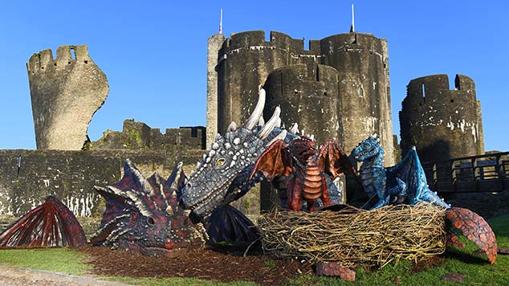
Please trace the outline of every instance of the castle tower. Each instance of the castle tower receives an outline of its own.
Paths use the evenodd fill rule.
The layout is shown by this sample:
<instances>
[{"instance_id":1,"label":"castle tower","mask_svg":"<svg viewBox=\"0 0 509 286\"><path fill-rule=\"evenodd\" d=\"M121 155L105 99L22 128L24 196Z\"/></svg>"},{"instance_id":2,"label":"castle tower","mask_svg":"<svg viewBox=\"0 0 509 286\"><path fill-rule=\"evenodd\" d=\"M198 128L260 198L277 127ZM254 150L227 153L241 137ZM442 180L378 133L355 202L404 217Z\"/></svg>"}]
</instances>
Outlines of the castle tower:
<instances>
[{"instance_id":1,"label":"castle tower","mask_svg":"<svg viewBox=\"0 0 509 286\"><path fill-rule=\"evenodd\" d=\"M88 138L87 134L88 126L94 114L103 104L107 96L109 89L106 76L93 61L90 57L86 46L62 46L57 49L57 58L53 59L51 49L44 50L31 56L27 65L36 138L37 149L81 150Z\"/></svg>"},{"instance_id":2,"label":"castle tower","mask_svg":"<svg viewBox=\"0 0 509 286\"><path fill-rule=\"evenodd\" d=\"M265 88L267 92L267 100L266 105L270 108L265 108L264 113L264 118L270 118L273 111L272 107L281 106L281 113L280 117L287 127L294 123L298 123L299 129L308 135L313 134L319 143L324 143L326 140L336 138L338 134L338 97L338 73L336 69L328 66L313 63L311 64L300 64L287 66L277 69L270 73L265 84Z\"/></svg>"},{"instance_id":3,"label":"castle tower","mask_svg":"<svg viewBox=\"0 0 509 286\"><path fill-rule=\"evenodd\" d=\"M373 133L377 133L381 139L381 143L385 150L385 165L394 165L394 149L392 125L387 42L372 35L353 32L344 34L334 35L323 39L318 42L310 43L315 46L319 45L320 53L320 63L333 67L338 71L339 107L339 137L343 143L345 152L350 152L360 142Z\"/></svg>"},{"instance_id":4,"label":"castle tower","mask_svg":"<svg viewBox=\"0 0 509 286\"><path fill-rule=\"evenodd\" d=\"M456 75L455 82L455 90L450 90L448 75L432 75L411 80L407 87L407 95L402 104L402 109L399 114L401 130L401 147L404 154L411 146L415 145L422 161L437 161L466 156L484 154L484 143L480 103L476 97L475 85L472 79L463 75Z\"/></svg>"},{"instance_id":5,"label":"castle tower","mask_svg":"<svg viewBox=\"0 0 509 286\"><path fill-rule=\"evenodd\" d=\"M215 137L218 132L218 89L217 91L218 83L218 74L216 70L218 62L218 53L225 40L224 34L220 33L212 36L208 39L207 66L207 114L206 112L207 120L206 140L208 149L214 141Z\"/></svg>"},{"instance_id":6,"label":"castle tower","mask_svg":"<svg viewBox=\"0 0 509 286\"><path fill-rule=\"evenodd\" d=\"M225 41L218 55L219 61L217 68L218 72L218 104L219 108L218 117L218 129L220 133L225 131L232 120L238 123L243 123L249 116L257 101L259 87L264 84L270 72L276 69L296 62L293 57L302 53L303 49L303 40L295 40L284 34L276 32L270 32L270 41L265 41L265 33L262 31L251 31L234 34Z\"/></svg>"},{"instance_id":7,"label":"castle tower","mask_svg":"<svg viewBox=\"0 0 509 286\"><path fill-rule=\"evenodd\" d=\"M331 135L331 126L326 126L328 136L339 138L346 152L350 152L356 145L368 136L376 133L380 135L382 144L386 151L386 165L394 164L394 144L393 140L389 80L387 42L371 35L354 32L330 36L321 40L310 40L309 50L304 50L303 40L293 39L287 35L271 31L270 41L265 41L265 33L261 31L235 33L230 38L225 40L218 54L217 75L218 129L220 133L224 132L232 120L240 124L248 117L256 102L259 87L263 85L268 90L265 115L271 114L276 105L282 105L286 101L296 102L295 91L317 93L311 87L309 79L314 76L319 76L320 72L311 73L302 66L291 69L282 69L268 79L269 74L280 68L302 64L317 67L317 71L324 71L324 75L330 75L329 69L321 66L327 66L336 70L337 74L336 91L329 91L329 96L336 96L337 105L328 105L317 102L324 110L338 109L329 114L337 114L336 132ZM295 110L288 110L287 118L282 118L288 125L295 121ZM319 79L313 82L321 82L327 89L332 90L332 81L327 83ZM318 132L319 128L315 123L309 133ZM303 78L296 80L295 74L301 74ZM276 87L287 87L280 91ZM296 87L289 89L293 83ZM289 104L286 109L293 108Z\"/></svg>"}]
</instances>

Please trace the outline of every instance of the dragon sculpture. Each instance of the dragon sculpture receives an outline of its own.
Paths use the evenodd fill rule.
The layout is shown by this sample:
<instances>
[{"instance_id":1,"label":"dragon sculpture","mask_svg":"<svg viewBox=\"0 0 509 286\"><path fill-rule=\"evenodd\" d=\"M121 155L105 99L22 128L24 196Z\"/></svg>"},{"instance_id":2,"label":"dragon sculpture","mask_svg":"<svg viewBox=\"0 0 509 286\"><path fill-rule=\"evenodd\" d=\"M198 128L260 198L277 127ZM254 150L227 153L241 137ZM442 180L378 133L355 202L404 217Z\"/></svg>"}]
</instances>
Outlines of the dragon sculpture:
<instances>
[{"instance_id":1,"label":"dragon sculpture","mask_svg":"<svg viewBox=\"0 0 509 286\"><path fill-rule=\"evenodd\" d=\"M146 180L141 173L130 161L126 160L124 167L124 174L121 180L112 186L104 187L96 187L96 191L106 199L106 207L99 229L92 238L91 243L97 246L106 246L115 249L138 251L146 255L155 255L159 254L188 242L194 238L198 232L188 218L187 214L179 205L179 188L184 182L185 178L182 168L182 162L176 165L167 181L162 178L156 173Z\"/></svg>"},{"instance_id":2,"label":"dragon sculpture","mask_svg":"<svg viewBox=\"0 0 509 286\"><path fill-rule=\"evenodd\" d=\"M296 211L301 210L303 204L301 199L304 199L308 210L311 211L321 207L327 207L339 203L340 197L331 198L330 195L340 194L335 191L329 193L329 189L334 189L333 181L344 171L354 172L353 168L348 159L336 142L332 140L317 148L316 143L313 139L303 136L293 140L288 145L282 140L277 140L267 148L257 160L252 171L252 176L261 171L266 179L271 180L281 176L289 177L286 187L288 194L288 209Z\"/></svg>"},{"instance_id":3,"label":"dragon sculpture","mask_svg":"<svg viewBox=\"0 0 509 286\"><path fill-rule=\"evenodd\" d=\"M185 208L191 210L190 217L195 222L203 222L211 240L215 239L215 234L222 233L220 239L236 241L239 230L244 233L243 237L254 237L254 225L239 212L235 212L229 204L246 194L253 186L264 178L272 179L284 177L284 187L288 189L289 196L283 206L293 209L300 209L307 204L308 209L317 208L313 206L330 205L339 200L340 191L333 181L341 171L340 162L346 158L337 145L331 141L321 148L316 148L313 136L301 136L296 123L288 130L281 126L280 108L276 107L272 117L265 123L262 115L265 103L265 91L261 89L256 107L244 125L239 127L232 121L224 137L218 134L209 151L204 155L182 190L181 202ZM221 215L214 214L221 211ZM301 188L306 183L307 187Z\"/></svg>"},{"instance_id":4,"label":"dragon sculpture","mask_svg":"<svg viewBox=\"0 0 509 286\"><path fill-rule=\"evenodd\" d=\"M489 263L495 263L497 254L497 245L495 235L486 221L476 213L464 208L452 207L448 204L434 192L429 189L424 171L421 164L415 146L408 152L400 163L392 167L384 168L384 151L377 136L373 135L361 142L352 152L350 157L362 163L360 170L360 177L363 187L367 194L378 199L372 208L378 208L386 205L403 203L413 205L423 202L433 204L446 209L447 245L463 248L463 244L459 240L458 235L463 235L477 245L487 256Z\"/></svg>"},{"instance_id":5,"label":"dragon sculpture","mask_svg":"<svg viewBox=\"0 0 509 286\"><path fill-rule=\"evenodd\" d=\"M44 247L80 247L86 245L86 240L84 232L81 226L74 215L63 203L53 196L48 196L42 204L32 209L12 224L0 234L0 248L10 248L21 247L25 248Z\"/></svg>"},{"instance_id":6,"label":"dragon sculpture","mask_svg":"<svg viewBox=\"0 0 509 286\"><path fill-rule=\"evenodd\" d=\"M423 201L435 204L448 209L451 206L446 203L435 193L428 188L424 171L421 164L415 148L411 149L399 164L388 168L384 168L384 152L379 139L376 135L372 135L360 143L352 152L350 157L357 161L362 162L360 169L360 177L364 190L369 196L378 198L373 207L378 208L395 202L413 205Z\"/></svg>"}]
</instances>

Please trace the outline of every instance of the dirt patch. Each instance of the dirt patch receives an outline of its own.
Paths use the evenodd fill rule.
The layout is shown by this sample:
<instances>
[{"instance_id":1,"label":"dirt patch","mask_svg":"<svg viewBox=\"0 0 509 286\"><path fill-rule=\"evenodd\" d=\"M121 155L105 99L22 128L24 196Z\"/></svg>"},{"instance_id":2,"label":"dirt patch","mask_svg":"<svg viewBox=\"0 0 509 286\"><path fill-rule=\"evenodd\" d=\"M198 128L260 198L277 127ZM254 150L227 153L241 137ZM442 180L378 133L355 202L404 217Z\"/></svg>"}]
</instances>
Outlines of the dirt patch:
<instances>
[{"instance_id":1,"label":"dirt patch","mask_svg":"<svg viewBox=\"0 0 509 286\"><path fill-rule=\"evenodd\" d=\"M415 273L425 271L431 268L436 267L440 265L444 262L444 258L440 256L435 256L424 259L423 259L412 265L412 272Z\"/></svg>"},{"instance_id":2,"label":"dirt patch","mask_svg":"<svg viewBox=\"0 0 509 286\"><path fill-rule=\"evenodd\" d=\"M301 273L313 273L310 263L302 263L296 260L277 260L264 256L249 256L245 257L226 254L203 248L182 249L167 255L155 257L144 256L136 253L112 250L100 247L88 247L81 250L90 256L89 263L93 265L93 273L99 275L108 275L138 277L189 277L226 282L237 281L251 281L263 285L283 285L287 279L293 278Z\"/></svg>"}]
</instances>

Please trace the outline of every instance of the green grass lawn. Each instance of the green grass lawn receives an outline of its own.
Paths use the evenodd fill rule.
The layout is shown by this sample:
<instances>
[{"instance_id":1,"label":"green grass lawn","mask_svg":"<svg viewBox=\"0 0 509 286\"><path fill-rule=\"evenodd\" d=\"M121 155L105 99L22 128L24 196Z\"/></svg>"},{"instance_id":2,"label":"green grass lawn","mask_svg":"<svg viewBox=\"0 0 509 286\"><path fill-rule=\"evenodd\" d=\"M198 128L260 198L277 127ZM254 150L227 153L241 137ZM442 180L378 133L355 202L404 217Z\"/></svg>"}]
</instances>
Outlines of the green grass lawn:
<instances>
[{"instance_id":1,"label":"green grass lawn","mask_svg":"<svg viewBox=\"0 0 509 286\"><path fill-rule=\"evenodd\" d=\"M91 266L85 263L86 256L80 252L64 248L53 248L51 249L16 249L0 250L0 263L18 267L35 269L40 270L44 270L77 275L84 274L90 270L91 270Z\"/></svg>"},{"instance_id":2,"label":"green grass lawn","mask_svg":"<svg viewBox=\"0 0 509 286\"><path fill-rule=\"evenodd\" d=\"M370 272L358 269L356 285L456 285L456 283L442 281L442 276L451 272L463 274L465 278L463 285L509 285L509 256L498 255L496 265L489 265L483 260L463 253L473 253L476 249L473 244L467 244L467 249L461 252L455 251L448 254L442 264L413 274L411 263L404 262L394 265L387 266L381 270ZM21 267L59 272L78 275L90 272L90 266L85 263L86 258L85 254L76 251L65 249L42 249L38 250L0 250L0 263ZM135 285L157 286L162 285L255 285L252 283L241 282L233 283L219 283L189 278L145 278L110 277L106 279L112 279ZM509 248L509 215L495 218L489 221L496 234L499 247ZM353 283L345 282L335 278L325 278L308 275L304 275L296 279L289 281L289 285L348 285Z\"/></svg>"}]
</instances>

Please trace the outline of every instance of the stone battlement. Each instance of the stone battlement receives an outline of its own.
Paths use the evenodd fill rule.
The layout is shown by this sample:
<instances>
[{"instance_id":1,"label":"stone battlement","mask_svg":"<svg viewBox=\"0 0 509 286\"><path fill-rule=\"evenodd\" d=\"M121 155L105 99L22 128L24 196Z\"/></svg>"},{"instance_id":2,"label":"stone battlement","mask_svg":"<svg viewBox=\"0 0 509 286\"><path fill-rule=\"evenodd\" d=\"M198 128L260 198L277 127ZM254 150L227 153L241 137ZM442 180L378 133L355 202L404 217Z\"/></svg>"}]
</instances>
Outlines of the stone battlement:
<instances>
[{"instance_id":1,"label":"stone battlement","mask_svg":"<svg viewBox=\"0 0 509 286\"><path fill-rule=\"evenodd\" d=\"M53 58L53 54L51 49L47 49L34 54L30 58L27 64L27 68L30 73L35 73L46 70L51 69L60 69L64 68L69 65L82 64L94 64L93 60L90 57L88 51L88 47L84 45L67 45L65 46L61 46L57 48L57 54L56 59Z\"/></svg>"},{"instance_id":2,"label":"stone battlement","mask_svg":"<svg viewBox=\"0 0 509 286\"><path fill-rule=\"evenodd\" d=\"M206 134L205 127L198 126L194 127L188 127L172 128L166 129L164 134L157 128L153 128L142 122L138 122L133 119L124 120L123 131L113 131L107 130L99 140L92 142L90 148L94 150L109 150L113 149L128 150L165 150L183 147L187 149L205 149L205 140Z\"/></svg>"},{"instance_id":3,"label":"stone battlement","mask_svg":"<svg viewBox=\"0 0 509 286\"><path fill-rule=\"evenodd\" d=\"M438 74L434 75L426 76L411 80L407 86L407 98L415 98L423 100L428 97L434 100L444 100L444 96L457 96L461 95L469 98L466 100L471 100L475 99L475 83L470 77L457 74L455 77L455 89L450 89L449 78L447 74Z\"/></svg>"},{"instance_id":4,"label":"stone battlement","mask_svg":"<svg viewBox=\"0 0 509 286\"><path fill-rule=\"evenodd\" d=\"M88 52L87 46L81 45L74 46L68 45L57 48L57 58L55 60L50 49L44 50L31 56L27 64L27 70L29 79L31 100L37 147L39 149L72 150L81 150L87 140L88 126L94 114L103 104L108 94L109 88L106 76L102 71L91 59Z\"/></svg>"},{"instance_id":5,"label":"stone battlement","mask_svg":"<svg viewBox=\"0 0 509 286\"><path fill-rule=\"evenodd\" d=\"M464 75L455 75L455 89L450 89L449 78L446 74L437 74L418 78L410 81L407 87L407 95L403 101L400 113L401 135L401 147L404 154L412 145L416 146L423 161L431 161L444 160L457 157L478 155L484 153L484 143L481 111L480 104L476 97L475 83L472 79Z\"/></svg>"},{"instance_id":6,"label":"stone battlement","mask_svg":"<svg viewBox=\"0 0 509 286\"><path fill-rule=\"evenodd\" d=\"M247 31L245 32L235 33L230 36L223 44L222 50L225 52L230 51L237 49L244 48L269 48L290 49L296 51L304 51L304 41L301 39L294 39L288 35L280 32L272 31L270 33L270 40L266 41L265 35L265 31Z\"/></svg>"}]
</instances>

